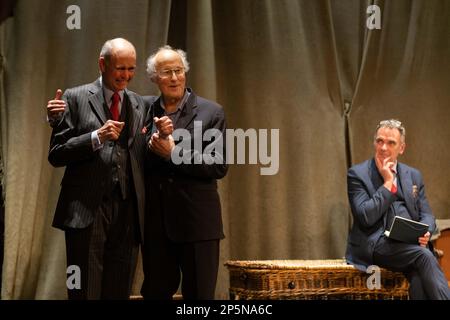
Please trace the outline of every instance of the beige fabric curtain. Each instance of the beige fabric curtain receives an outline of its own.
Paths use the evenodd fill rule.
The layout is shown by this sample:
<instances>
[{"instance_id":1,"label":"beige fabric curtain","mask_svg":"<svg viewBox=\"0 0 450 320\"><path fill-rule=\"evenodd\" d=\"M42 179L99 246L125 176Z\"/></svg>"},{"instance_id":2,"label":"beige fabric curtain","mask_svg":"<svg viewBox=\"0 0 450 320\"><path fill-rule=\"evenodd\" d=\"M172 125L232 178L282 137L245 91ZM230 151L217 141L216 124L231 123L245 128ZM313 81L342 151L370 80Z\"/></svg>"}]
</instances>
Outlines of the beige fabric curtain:
<instances>
[{"instance_id":1,"label":"beige fabric curtain","mask_svg":"<svg viewBox=\"0 0 450 320\"><path fill-rule=\"evenodd\" d=\"M166 42L171 1L132 1L132 5L127 1L86 1L19 0L13 17L1 26L10 37L3 45L6 57L5 74L5 91L6 101L1 110L5 115L7 131L2 135L3 149L6 165L6 194L5 257L3 269L2 299L62 299L66 297L65 282L66 277L64 236L62 231L51 228L53 213L59 193L63 169L52 169L47 160L50 129L46 123L45 112L46 101L54 96L57 88L66 88L93 81L99 76L97 62L100 49L105 40L116 37L125 37L135 44L139 60L138 72L131 89L143 94L151 92L150 83L145 74L145 59L149 53ZM70 15L65 11L71 4L77 4L81 10L81 30L69 30L66 26L66 20Z\"/></svg>"},{"instance_id":2,"label":"beige fabric curtain","mask_svg":"<svg viewBox=\"0 0 450 320\"><path fill-rule=\"evenodd\" d=\"M370 33L365 44L363 64L360 72L350 115L350 145L352 152L352 163L360 162L372 153L371 143L376 125L380 119L393 118L401 119L406 128L406 148L404 157L400 160L420 169L423 174L428 197L432 210L437 218L450 218L450 152L448 148L450 139L450 40L449 36L450 24L450 2L437 0L427 1L383 1L379 2L383 15L383 31Z\"/></svg>"},{"instance_id":3,"label":"beige fabric curtain","mask_svg":"<svg viewBox=\"0 0 450 320\"><path fill-rule=\"evenodd\" d=\"M348 224L348 214L345 189L345 134L333 36L330 5L326 2L308 1L269 1L214 1L214 11L218 99L226 108L230 128L278 128L280 135L279 173L272 176L261 176L258 165L233 165L227 177L227 203L229 259L313 259L343 257ZM226 284L227 273L223 271L221 281Z\"/></svg>"},{"instance_id":4,"label":"beige fabric curtain","mask_svg":"<svg viewBox=\"0 0 450 320\"><path fill-rule=\"evenodd\" d=\"M366 7L374 1L343 0L328 1L252 0L95 1L19 0L14 15L1 25L1 49L4 56L1 111L2 150L5 161L6 179L6 221L2 292L2 299L65 299L65 253L63 233L50 227L63 170L53 168L46 162L50 130L45 120L45 102L54 96L55 90L93 81L98 75L97 58L100 47L106 39L121 36L135 43L138 55L138 72L130 88L141 94L157 94L157 90L145 76L145 60L152 51L166 43L185 48L191 63L188 82L199 95L215 100L224 106L229 128L279 129L279 172L271 176L260 176L261 165L231 165L228 176L220 183L226 238L221 244L221 262L231 259L311 259L343 257L350 220L346 191L346 172L349 165L371 157L373 130L379 120L394 117L404 121L407 131L407 149L403 160L421 169L425 179L429 200L437 218L450 218L450 152L445 148L450 140L449 111L450 44L448 39L450 2L434 0L375 1L382 9L382 29L369 31L366 27ZM74 3L81 8L81 30L68 30L66 8ZM221 266L216 296L227 299L228 272ZM142 273L137 272L134 294L138 294Z\"/></svg>"}]
</instances>

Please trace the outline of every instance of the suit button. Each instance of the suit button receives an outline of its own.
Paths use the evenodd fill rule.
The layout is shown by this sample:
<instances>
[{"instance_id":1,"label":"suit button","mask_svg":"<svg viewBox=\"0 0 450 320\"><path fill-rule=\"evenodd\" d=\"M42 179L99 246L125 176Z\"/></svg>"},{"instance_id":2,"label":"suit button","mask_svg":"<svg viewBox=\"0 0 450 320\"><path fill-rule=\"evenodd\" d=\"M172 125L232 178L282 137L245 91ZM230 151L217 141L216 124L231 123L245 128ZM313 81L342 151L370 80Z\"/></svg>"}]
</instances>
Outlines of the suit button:
<instances>
[{"instance_id":1,"label":"suit button","mask_svg":"<svg viewBox=\"0 0 450 320\"><path fill-rule=\"evenodd\" d=\"M119 156L120 158L121 153L119 152L117 152L117 156Z\"/></svg>"},{"instance_id":2,"label":"suit button","mask_svg":"<svg viewBox=\"0 0 450 320\"><path fill-rule=\"evenodd\" d=\"M117 168L120 169L122 167L119 165L117 165Z\"/></svg>"}]
</instances>

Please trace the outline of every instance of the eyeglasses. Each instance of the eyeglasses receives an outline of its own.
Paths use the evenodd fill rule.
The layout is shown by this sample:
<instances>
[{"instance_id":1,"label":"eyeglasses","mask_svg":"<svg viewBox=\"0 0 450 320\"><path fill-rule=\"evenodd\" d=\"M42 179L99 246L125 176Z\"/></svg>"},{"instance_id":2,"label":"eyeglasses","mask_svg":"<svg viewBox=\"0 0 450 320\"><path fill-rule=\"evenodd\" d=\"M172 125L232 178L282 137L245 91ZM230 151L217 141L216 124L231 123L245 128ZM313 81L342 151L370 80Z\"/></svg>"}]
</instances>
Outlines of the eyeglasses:
<instances>
[{"instance_id":1,"label":"eyeglasses","mask_svg":"<svg viewBox=\"0 0 450 320\"><path fill-rule=\"evenodd\" d=\"M184 75L185 71L184 72L184 68L177 68L175 69L170 69L158 71L158 75L162 78L171 78L173 75L174 72L177 77Z\"/></svg>"}]
</instances>

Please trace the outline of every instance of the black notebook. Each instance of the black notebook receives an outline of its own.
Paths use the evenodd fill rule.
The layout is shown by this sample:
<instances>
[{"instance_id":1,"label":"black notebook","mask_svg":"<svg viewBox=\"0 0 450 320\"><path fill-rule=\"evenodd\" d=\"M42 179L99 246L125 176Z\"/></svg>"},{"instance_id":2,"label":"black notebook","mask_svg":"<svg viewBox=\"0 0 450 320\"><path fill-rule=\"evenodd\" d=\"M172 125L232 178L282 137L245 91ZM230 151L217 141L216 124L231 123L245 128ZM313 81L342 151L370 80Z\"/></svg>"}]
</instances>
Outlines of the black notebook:
<instances>
[{"instance_id":1,"label":"black notebook","mask_svg":"<svg viewBox=\"0 0 450 320\"><path fill-rule=\"evenodd\" d=\"M419 222L398 216L395 216L391 226L390 230L386 230L384 234L389 238L400 241L413 244L418 244L418 238L421 237L428 231L429 225Z\"/></svg>"}]
</instances>

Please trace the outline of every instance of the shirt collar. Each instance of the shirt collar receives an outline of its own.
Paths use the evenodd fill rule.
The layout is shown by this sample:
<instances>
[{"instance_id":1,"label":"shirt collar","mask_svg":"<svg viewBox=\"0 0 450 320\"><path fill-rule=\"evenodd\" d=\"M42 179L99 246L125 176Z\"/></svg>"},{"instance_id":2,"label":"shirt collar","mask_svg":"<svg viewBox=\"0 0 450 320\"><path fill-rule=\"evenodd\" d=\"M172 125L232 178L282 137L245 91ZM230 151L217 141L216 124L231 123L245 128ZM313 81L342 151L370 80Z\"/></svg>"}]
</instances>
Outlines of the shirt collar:
<instances>
[{"instance_id":1,"label":"shirt collar","mask_svg":"<svg viewBox=\"0 0 450 320\"><path fill-rule=\"evenodd\" d=\"M102 79L100 76L100 82L102 86L104 96L105 100L106 101L108 106L111 104L113 94L115 92L109 89L105 86L103 86ZM118 93L120 97L120 103L123 101L124 91L125 90L119 90Z\"/></svg>"},{"instance_id":2,"label":"shirt collar","mask_svg":"<svg viewBox=\"0 0 450 320\"><path fill-rule=\"evenodd\" d=\"M398 162L396 159L394 166L393 165L392 169L396 174L398 174Z\"/></svg>"},{"instance_id":3,"label":"shirt collar","mask_svg":"<svg viewBox=\"0 0 450 320\"><path fill-rule=\"evenodd\" d=\"M177 105L177 108L175 112L181 111L184 107L184 106L190 95L190 91L187 89L185 89L185 92L183 97L179 102ZM162 96L160 98L160 105L163 110L166 111L164 103L164 100Z\"/></svg>"}]
</instances>

